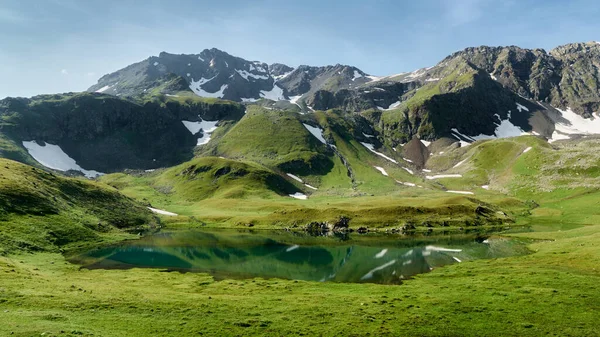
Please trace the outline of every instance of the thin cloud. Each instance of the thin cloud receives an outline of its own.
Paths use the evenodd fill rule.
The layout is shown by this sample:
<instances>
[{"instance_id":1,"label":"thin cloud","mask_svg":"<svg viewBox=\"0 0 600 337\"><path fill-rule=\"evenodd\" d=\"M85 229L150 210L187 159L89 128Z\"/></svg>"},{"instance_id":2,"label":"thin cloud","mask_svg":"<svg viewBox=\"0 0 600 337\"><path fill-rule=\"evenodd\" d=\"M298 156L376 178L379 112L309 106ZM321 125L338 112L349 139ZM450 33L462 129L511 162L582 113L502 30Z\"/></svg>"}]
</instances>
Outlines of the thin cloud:
<instances>
[{"instance_id":1,"label":"thin cloud","mask_svg":"<svg viewBox=\"0 0 600 337\"><path fill-rule=\"evenodd\" d=\"M62 69L61 72L61 74L66 75L68 75L69 74L67 70L68 69Z\"/></svg>"},{"instance_id":2,"label":"thin cloud","mask_svg":"<svg viewBox=\"0 0 600 337\"><path fill-rule=\"evenodd\" d=\"M445 6L446 10L445 15L446 19L451 26L458 26L470 23L477 20L482 17L485 8L483 8L488 1L486 0L457 0L451 1L445 0Z\"/></svg>"}]
</instances>

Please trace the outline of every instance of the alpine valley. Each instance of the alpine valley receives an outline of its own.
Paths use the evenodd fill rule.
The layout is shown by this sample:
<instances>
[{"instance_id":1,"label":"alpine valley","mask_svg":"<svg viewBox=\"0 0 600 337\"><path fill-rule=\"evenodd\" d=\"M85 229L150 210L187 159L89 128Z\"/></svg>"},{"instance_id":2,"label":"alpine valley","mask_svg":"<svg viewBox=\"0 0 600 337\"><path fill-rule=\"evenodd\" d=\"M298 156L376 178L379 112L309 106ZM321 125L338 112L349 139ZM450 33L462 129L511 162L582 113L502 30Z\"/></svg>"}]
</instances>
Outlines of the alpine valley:
<instances>
[{"instance_id":1,"label":"alpine valley","mask_svg":"<svg viewBox=\"0 0 600 337\"><path fill-rule=\"evenodd\" d=\"M1 335L184 335L201 332L212 335L448 335L546 335L596 335L600 306L600 213L600 42L566 44L551 50L480 46L455 52L429 68L377 77L350 65L298 66L249 61L214 48L192 55L159 54L106 75L85 92L6 98L0 101L0 297ZM460 259L397 285L324 283L275 279L240 279L219 281L215 274L163 273L153 269L101 270L80 269L68 261L92 247L105 246L151 233L225 227L242 231L266 229L317 233L388 232L401 238L475 232L488 242L504 242L491 248L497 255L509 238L527 245L527 255L466 261ZM161 253L184 260L193 258L170 248ZM243 259L251 249L242 245L230 256ZM293 251L303 241L296 237L286 239ZM293 271L306 267L301 262L289 262ZM200 313L208 319L189 319ZM489 233L510 229L501 236ZM388 265L372 268L371 275Z\"/></svg>"}]
</instances>

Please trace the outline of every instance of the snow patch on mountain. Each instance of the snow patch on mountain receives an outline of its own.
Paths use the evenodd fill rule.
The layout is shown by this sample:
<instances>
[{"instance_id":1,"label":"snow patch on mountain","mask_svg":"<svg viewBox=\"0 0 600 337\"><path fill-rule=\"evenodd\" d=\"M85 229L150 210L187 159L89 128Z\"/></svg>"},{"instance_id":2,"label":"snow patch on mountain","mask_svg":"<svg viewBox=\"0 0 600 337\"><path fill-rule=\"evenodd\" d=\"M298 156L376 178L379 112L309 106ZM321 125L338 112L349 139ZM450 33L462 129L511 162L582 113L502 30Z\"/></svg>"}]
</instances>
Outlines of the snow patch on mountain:
<instances>
[{"instance_id":1,"label":"snow patch on mountain","mask_svg":"<svg viewBox=\"0 0 600 337\"><path fill-rule=\"evenodd\" d=\"M452 167L455 168L456 168L460 166L468 160L468 159L468 158L461 161Z\"/></svg>"},{"instance_id":2,"label":"snow patch on mountain","mask_svg":"<svg viewBox=\"0 0 600 337\"><path fill-rule=\"evenodd\" d=\"M318 190L317 188L304 182L301 178L292 174L288 173L286 173L286 175L295 180L303 184L308 188L312 189L313 190Z\"/></svg>"},{"instance_id":3,"label":"snow patch on mountain","mask_svg":"<svg viewBox=\"0 0 600 337\"><path fill-rule=\"evenodd\" d=\"M568 107L567 110L563 110L557 109L561 114L563 120L556 121L555 127L558 132L565 134L600 134L600 117L598 114L594 114L593 118L589 119L579 115L574 112Z\"/></svg>"},{"instance_id":4,"label":"snow patch on mountain","mask_svg":"<svg viewBox=\"0 0 600 337\"><path fill-rule=\"evenodd\" d=\"M157 208L148 207L149 210L154 213L163 215L168 216L177 216L178 214L170 212L164 210L156 209Z\"/></svg>"},{"instance_id":5,"label":"snow patch on mountain","mask_svg":"<svg viewBox=\"0 0 600 337\"><path fill-rule=\"evenodd\" d=\"M317 127L314 127L310 125L303 123L303 126L316 138L321 142L324 144L328 144L323 136L323 130Z\"/></svg>"},{"instance_id":6,"label":"snow patch on mountain","mask_svg":"<svg viewBox=\"0 0 600 337\"><path fill-rule=\"evenodd\" d=\"M396 164L398 164L398 162L392 158L389 157L382 153L375 151L375 148L373 144L363 142L359 142L370 151L381 157L386 159Z\"/></svg>"},{"instance_id":7,"label":"snow patch on mountain","mask_svg":"<svg viewBox=\"0 0 600 337\"><path fill-rule=\"evenodd\" d=\"M529 112L529 109L526 107L518 103L516 103L517 108L519 112L522 112L523 110Z\"/></svg>"},{"instance_id":8,"label":"snow patch on mountain","mask_svg":"<svg viewBox=\"0 0 600 337\"><path fill-rule=\"evenodd\" d=\"M223 92L226 88L227 86L226 84L222 86L220 90L214 93L210 93L205 91L201 86L209 82L215 78L216 78L216 75L211 78L201 78L197 81L196 81L192 78L189 88L195 93L199 96L204 97L209 97L222 98L223 94Z\"/></svg>"},{"instance_id":9,"label":"snow patch on mountain","mask_svg":"<svg viewBox=\"0 0 600 337\"><path fill-rule=\"evenodd\" d=\"M451 129L454 137L461 141L461 146L463 146L462 142L466 139L468 141L473 142L478 140L482 140L502 138L517 137L522 135L526 135L530 134L526 132L519 127L515 125L510 121L511 117L511 113L509 110L508 114L507 119L502 120L498 114L494 115L499 119L500 123L498 125L496 122L496 128L493 135L488 135L482 134L475 136L468 136L459 132L456 128ZM517 109L521 110L524 109L528 111L527 108L517 103Z\"/></svg>"},{"instance_id":10,"label":"snow patch on mountain","mask_svg":"<svg viewBox=\"0 0 600 337\"><path fill-rule=\"evenodd\" d=\"M399 101L393 103L386 108L382 108L384 107L377 106L378 109L382 111L387 111L392 110L400 106L401 102ZM379 88L374 88L377 89ZM367 92L366 90L365 93Z\"/></svg>"},{"instance_id":11,"label":"snow patch on mountain","mask_svg":"<svg viewBox=\"0 0 600 337\"><path fill-rule=\"evenodd\" d=\"M362 73L361 75L357 70L354 70L352 81L356 81L355 80L363 77Z\"/></svg>"},{"instance_id":12,"label":"snow patch on mountain","mask_svg":"<svg viewBox=\"0 0 600 337\"><path fill-rule=\"evenodd\" d=\"M254 65L250 65L251 67L251 71L254 70L256 70L263 73L267 73L267 70L263 67L261 63L255 60Z\"/></svg>"},{"instance_id":13,"label":"snow patch on mountain","mask_svg":"<svg viewBox=\"0 0 600 337\"><path fill-rule=\"evenodd\" d=\"M262 90L261 89L260 94L262 98L269 99L275 101L286 100L285 95L284 97L283 89L278 86L274 83L273 88L269 91Z\"/></svg>"},{"instance_id":14,"label":"snow patch on mountain","mask_svg":"<svg viewBox=\"0 0 600 337\"><path fill-rule=\"evenodd\" d=\"M281 75L275 76L272 77L276 80L274 81L279 81L287 77L293 73L295 69L292 69L292 70L288 72Z\"/></svg>"},{"instance_id":15,"label":"snow patch on mountain","mask_svg":"<svg viewBox=\"0 0 600 337\"><path fill-rule=\"evenodd\" d=\"M382 173L381 174L385 176L389 176L385 169L381 167L375 166L373 167Z\"/></svg>"},{"instance_id":16,"label":"snow patch on mountain","mask_svg":"<svg viewBox=\"0 0 600 337\"><path fill-rule=\"evenodd\" d=\"M295 104L296 105L302 109L302 108L298 102L298 100L304 95L298 95L296 96L291 96L289 100L291 104Z\"/></svg>"},{"instance_id":17,"label":"snow patch on mountain","mask_svg":"<svg viewBox=\"0 0 600 337\"><path fill-rule=\"evenodd\" d=\"M253 74L245 70L235 70L236 72L246 80L250 77L257 80L265 80L269 79L269 76L267 75L261 75Z\"/></svg>"},{"instance_id":18,"label":"snow patch on mountain","mask_svg":"<svg viewBox=\"0 0 600 337\"><path fill-rule=\"evenodd\" d=\"M391 110L397 108L399 105L400 107L401 101L397 101L397 102L391 104L387 109L387 110Z\"/></svg>"},{"instance_id":19,"label":"snow patch on mountain","mask_svg":"<svg viewBox=\"0 0 600 337\"><path fill-rule=\"evenodd\" d=\"M570 136L560 133L555 130L552 135L550 139L547 141L550 143L552 143L556 141L570 139Z\"/></svg>"},{"instance_id":20,"label":"snow patch on mountain","mask_svg":"<svg viewBox=\"0 0 600 337\"><path fill-rule=\"evenodd\" d=\"M102 93L104 92L112 87L112 85L107 85L103 87L98 90L94 91L98 93Z\"/></svg>"},{"instance_id":21,"label":"snow patch on mountain","mask_svg":"<svg viewBox=\"0 0 600 337\"><path fill-rule=\"evenodd\" d=\"M466 195L474 195L474 193L473 192L465 191L461 191L449 190L445 191L449 193L450 193Z\"/></svg>"},{"instance_id":22,"label":"snow patch on mountain","mask_svg":"<svg viewBox=\"0 0 600 337\"><path fill-rule=\"evenodd\" d=\"M406 72L402 72L404 73L393 74L395 75L383 76L374 76L370 75L366 77L372 80L369 82L374 82L388 80L397 77L402 76L406 74Z\"/></svg>"},{"instance_id":23,"label":"snow patch on mountain","mask_svg":"<svg viewBox=\"0 0 600 337\"><path fill-rule=\"evenodd\" d=\"M74 159L70 157L57 145L46 143L43 147L34 141L23 141L22 143L32 157L43 166L60 171L64 171L73 170L82 172L86 177L91 178L104 174L93 170L86 170L79 166Z\"/></svg>"},{"instance_id":24,"label":"snow patch on mountain","mask_svg":"<svg viewBox=\"0 0 600 337\"><path fill-rule=\"evenodd\" d=\"M210 141L212 133L217 129L217 125L219 121L208 121L202 120L198 122L194 122L182 120L182 122L187 129L195 136L201 129L203 132L203 136L197 140L197 145L202 145L206 144Z\"/></svg>"},{"instance_id":25,"label":"snow patch on mountain","mask_svg":"<svg viewBox=\"0 0 600 337\"><path fill-rule=\"evenodd\" d=\"M298 192L297 193L291 194L288 195L291 197L297 199L303 200L307 200L308 198L305 194Z\"/></svg>"},{"instance_id":26,"label":"snow patch on mountain","mask_svg":"<svg viewBox=\"0 0 600 337\"><path fill-rule=\"evenodd\" d=\"M198 122L194 122L190 121L182 120L182 122L187 129L193 134L191 135L196 135L201 129L205 132L211 132L215 130L216 128L216 124L220 121L206 121L202 120Z\"/></svg>"},{"instance_id":27,"label":"snow patch on mountain","mask_svg":"<svg viewBox=\"0 0 600 337\"><path fill-rule=\"evenodd\" d=\"M198 81L196 81L192 80L190 87L195 94L201 97L219 98L223 98L224 92L228 87L228 84L223 84L219 90L215 92L211 93L206 91L202 88L202 84L206 83L213 79L214 77L210 79L206 79L202 78Z\"/></svg>"},{"instance_id":28,"label":"snow patch on mountain","mask_svg":"<svg viewBox=\"0 0 600 337\"><path fill-rule=\"evenodd\" d=\"M427 70L431 69L431 67L429 68L424 68L416 70L408 74L404 80L401 82L408 82L412 81L421 77L425 74Z\"/></svg>"},{"instance_id":29,"label":"snow patch on mountain","mask_svg":"<svg viewBox=\"0 0 600 337\"><path fill-rule=\"evenodd\" d=\"M430 176L426 176L426 179L431 180L441 179L446 178L460 178L463 176L459 174L446 174L444 175L438 175Z\"/></svg>"},{"instance_id":30,"label":"snow patch on mountain","mask_svg":"<svg viewBox=\"0 0 600 337\"><path fill-rule=\"evenodd\" d=\"M286 175L295 180L301 183L303 183L303 180L297 176L294 175L289 173L286 173Z\"/></svg>"},{"instance_id":31,"label":"snow patch on mountain","mask_svg":"<svg viewBox=\"0 0 600 337\"><path fill-rule=\"evenodd\" d=\"M211 139L211 136L212 132L204 132L202 137L197 140L197 144L196 145L198 146L207 144Z\"/></svg>"}]
</instances>

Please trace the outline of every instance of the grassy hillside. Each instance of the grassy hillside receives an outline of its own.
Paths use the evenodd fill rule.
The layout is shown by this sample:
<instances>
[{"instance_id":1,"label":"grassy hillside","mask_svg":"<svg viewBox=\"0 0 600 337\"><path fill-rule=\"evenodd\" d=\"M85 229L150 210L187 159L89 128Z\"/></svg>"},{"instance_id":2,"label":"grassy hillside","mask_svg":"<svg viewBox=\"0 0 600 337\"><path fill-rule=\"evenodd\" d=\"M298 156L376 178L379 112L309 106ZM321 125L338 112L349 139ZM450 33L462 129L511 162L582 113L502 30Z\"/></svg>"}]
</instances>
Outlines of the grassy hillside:
<instances>
[{"instance_id":1,"label":"grassy hillside","mask_svg":"<svg viewBox=\"0 0 600 337\"><path fill-rule=\"evenodd\" d=\"M104 176L100 180L119 189L123 194L160 208L185 216L184 218L164 219L173 226L195 226L199 224L220 227L235 227L249 224L263 228L281 228L291 226L302 226L313 221L334 222L342 216L350 217L352 227L366 226L379 228L400 227L408 223L413 224L422 230L432 227L444 230L466 226L500 225L511 218L494 212L498 210L522 209L528 207L515 200L507 207L487 203L477 198L450 194L442 191L426 188L409 188L390 181L385 193L347 195L343 193L335 194L335 190L315 191L282 174L278 175L265 169L247 164L219 158L200 158L193 161L168 170L136 175L115 174ZM301 190L308 195L308 200L296 200L287 195ZM486 214L478 214L477 209L483 205L491 211ZM250 173L239 176L244 170ZM377 173L385 179L392 180Z\"/></svg>"},{"instance_id":2,"label":"grassy hillside","mask_svg":"<svg viewBox=\"0 0 600 337\"><path fill-rule=\"evenodd\" d=\"M244 199L252 197L273 198L299 192L298 188L279 175L257 164L213 157L196 158L196 159L171 168L150 173L135 176L122 173L104 176L100 180L117 188L122 189L135 188L135 186L145 186L150 194L160 193L172 197L174 202L194 202L210 198L233 199Z\"/></svg>"},{"instance_id":3,"label":"grassy hillside","mask_svg":"<svg viewBox=\"0 0 600 337\"><path fill-rule=\"evenodd\" d=\"M426 165L436 173L451 174L461 174L462 178L448 178L435 180L436 184L449 189L458 189L472 191L488 200L493 200L500 195L506 195L526 202L535 208L520 219L525 223L542 224L556 228L563 226L596 224L600 219L595 203L600 193L600 185L597 152L600 148L600 140L595 137L569 141L562 141L550 144L537 137L526 136L514 138L478 142L465 148L460 148L446 152L442 155L434 155ZM482 186L489 186L489 191L483 189Z\"/></svg>"},{"instance_id":4,"label":"grassy hillside","mask_svg":"<svg viewBox=\"0 0 600 337\"><path fill-rule=\"evenodd\" d=\"M296 113L278 110L270 110L256 106L249 106L245 116L221 138L216 150L219 155L234 159L249 160L290 173L305 175L312 173L325 174L333 167L332 158L333 154L302 125Z\"/></svg>"},{"instance_id":5,"label":"grassy hillside","mask_svg":"<svg viewBox=\"0 0 600 337\"><path fill-rule=\"evenodd\" d=\"M103 241L103 236L122 235L114 229L143 229L155 224L156 220L146 208L105 185L80 179L63 178L43 170L4 159L0 159L0 254L28 251L49 251L53 252L64 249L71 249L83 244L97 243Z\"/></svg>"},{"instance_id":6,"label":"grassy hillside","mask_svg":"<svg viewBox=\"0 0 600 337\"><path fill-rule=\"evenodd\" d=\"M1 133L0 134L0 158L4 158L35 166L39 166L39 164L31 157L27 151L23 146L7 136Z\"/></svg>"},{"instance_id":7,"label":"grassy hillside","mask_svg":"<svg viewBox=\"0 0 600 337\"><path fill-rule=\"evenodd\" d=\"M351 172L352 182L355 192L381 195L401 190L402 186L396 182L418 182L423 181L413 174L409 173L406 168L414 172L414 168L411 163L405 161L393 151L385 147L377 149L380 153L385 152L388 157L394 159L399 163L394 163L372 152L359 142L355 136L357 127L352 121L345 118L344 114L337 111L316 112L316 119L325 130L325 135L330 137L337 151ZM337 177L326 177L332 180L329 184L334 184L341 179ZM376 167L382 167L389 176L383 175ZM348 169L347 168L344 180L348 180ZM369 138L368 143L373 142Z\"/></svg>"}]
</instances>

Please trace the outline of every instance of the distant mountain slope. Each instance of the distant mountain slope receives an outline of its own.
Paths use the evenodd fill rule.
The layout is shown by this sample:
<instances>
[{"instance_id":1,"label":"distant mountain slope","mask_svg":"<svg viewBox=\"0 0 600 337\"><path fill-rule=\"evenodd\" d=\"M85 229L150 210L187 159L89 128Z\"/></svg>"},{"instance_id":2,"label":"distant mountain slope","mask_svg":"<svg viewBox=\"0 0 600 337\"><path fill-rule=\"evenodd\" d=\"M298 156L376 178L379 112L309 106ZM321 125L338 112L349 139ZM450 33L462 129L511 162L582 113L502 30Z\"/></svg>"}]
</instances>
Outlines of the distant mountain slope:
<instances>
[{"instance_id":1,"label":"distant mountain slope","mask_svg":"<svg viewBox=\"0 0 600 337\"><path fill-rule=\"evenodd\" d=\"M506 136L497 126L504 124L514 129L510 135L517 135L517 130L539 134L551 139L555 131L554 127L563 111L570 109L577 114L589 117L600 109L600 77L597 70L600 65L600 43L591 42L570 44L556 48L549 52L539 49L530 50L517 47L483 47L469 48L452 54L433 67L420 69L413 72L381 77L371 76L352 66L337 65L321 67L301 66L294 68L281 64L268 65L264 63L247 61L216 49L205 50L197 55L175 55L164 53L105 76L88 90L127 96L140 96L165 82L165 76L178 76L178 90L186 83L190 90L201 96L221 98L250 103L262 98L277 101L287 101L289 105L279 104L275 108L288 109L296 104L302 112L340 108L348 112L364 112L373 125L379 127L387 142L392 146L407 142L414 137L431 140L446 136L469 142L471 138L480 135L490 137Z\"/></svg>"},{"instance_id":2,"label":"distant mountain slope","mask_svg":"<svg viewBox=\"0 0 600 337\"><path fill-rule=\"evenodd\" d=\"M243 114L243 107L232 102L209 100L192 95L172 97L162 95L149 97L142 101L133 101L98 93L69 94L37 96L31 99L19 98L10 98L0 101L0 135L5 141L0 143L0 150L8 157L25 162L32 163L23 148L27 148L29 154L46 166L62 171L69 170L111 172L128 168L146 169L175 165L191 158L198 139L202 134L199 129L193 133L189 132L183 121L188 121L193 124L204 119L212 121L238 120Z\"/></svg>"},{"instance_id":3,"label":"distant mountain slope","mask_svg":"<svg viewBox=\"0 0 600 337\"><path fill-rule=\"evenodd\" d=\"M282 64L268 64L256 61L248 61L214 48L207 49L196 55L176 55L163 52L157 57L152 57L102 77L97 84L87 90L121 96L139 96L155 88L165 81L166 76L175 75L184 80L191 91L200 96L226 99L241 102L252 102L263 98L273 100L288 100L304 94L311 94L321 89L327 90L357 86L370 80L365 73L354 67L340 65L323 67L301 66L295 69Z\"/></svg>"}]
</instances>

